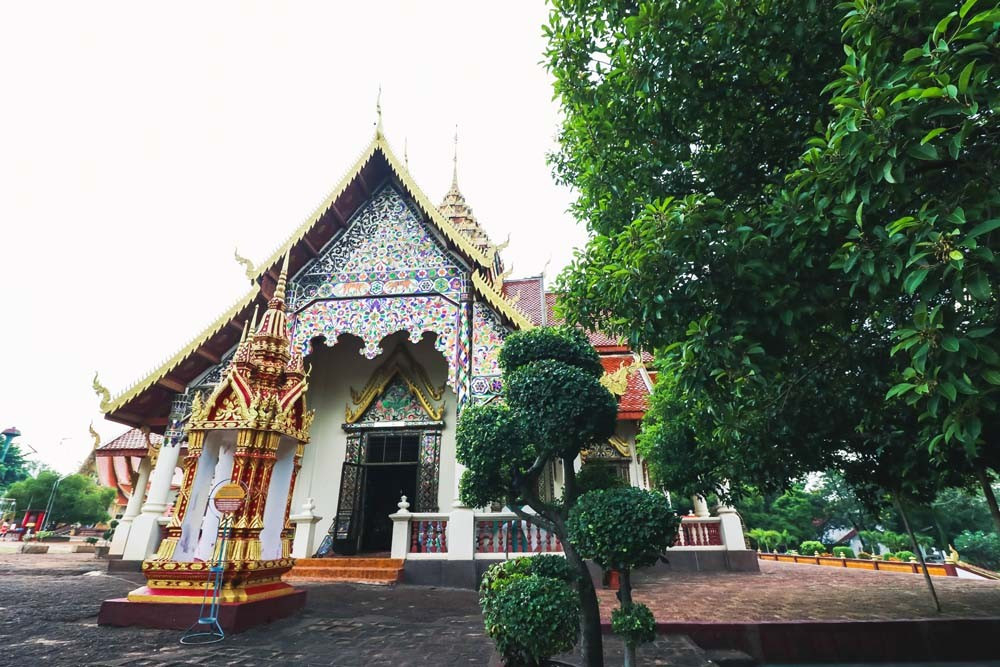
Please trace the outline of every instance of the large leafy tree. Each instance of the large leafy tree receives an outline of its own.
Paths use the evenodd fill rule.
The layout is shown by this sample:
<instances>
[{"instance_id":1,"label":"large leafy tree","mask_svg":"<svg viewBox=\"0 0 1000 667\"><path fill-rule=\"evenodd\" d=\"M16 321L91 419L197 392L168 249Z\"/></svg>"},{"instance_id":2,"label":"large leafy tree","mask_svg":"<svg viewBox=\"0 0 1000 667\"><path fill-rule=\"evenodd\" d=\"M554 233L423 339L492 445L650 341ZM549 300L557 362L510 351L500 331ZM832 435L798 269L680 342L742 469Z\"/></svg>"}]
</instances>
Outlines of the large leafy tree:
<instances>
[{"instance_id":1,"label":"large leafy tree","mask_svg":"<svg viewBox=\"0 0 1000 667\"><path fill-rule=\"evenodd\" d=\"M614 433L617 416L616 398L598 382L604 372L595 351L581 331L571 329L538 328L510 335L499 356L504 375L503 401L464 408L457 427L456 444L457 460L467 467L460 482L460 498L467 506L482 507L500 500L520 517L560 537L566 557L579 574L577 582L583 623L582 647L585 664L594 667L604 664L599 609L593 584L584 559L568 538L567 519L580 494L574 463L581 451L606 440ZM561 499L543 499L539 492L539 480L547 466L561 465L565 491Z\"/></svg>"},{"instance_id":2,"label":"large leafy tree","mask_svg":"<svg viewBox=\"0 0 1000 667\"><path fill-rule=\"evenodd\" d=\"M594 235L562 279L568 320L629 335L640 346L658 349L666 380L652 406L644 447L649 454L679 452L707 484L752 482L766 492L803 473L868 455L887 467L882 479L896 495L921 496L905 476L926 469L878 457L898 446L932 452L928 465L971 466L982 478L994 459L986 445L996 422L994 323L997 316L995 245L995 80L997 2L858 0L844 4L708 2L557 3L550 31L549 62L566 115L560 152L552 158L557 175L581 190L576 210ZM752 111L770 150L754 151L757 128L739 125ZM759 76L738 76L720 60L727 53ZM615 156L638 153L652 165L644 170ZM717 92L728 85L739 91L738 99ZM715 38L711 52L690 47ZM771 119L784 123L783 132L772 132ZM786 457L768 465L775 449ZM784 84L795 92L775 95Z\"/></svg>"},{"instance_id":3,"label":"large leafy tree","mask_svg":"<svg viewBox=\"0 0 1000 667\"><path fill-rule=\"evenodd\" d=\"M115 495L115 490L98 486L89 476L74 474L63 478L56 489L49 517L53 524L67 524L78 523L89 525L104 521L109 518L108 509ZM6 490L6 495L15 499L19 509L41 509L46 506L52 490L60 476L53 471L41 471L38 476L14 483Z\"/></svg>"}]
</instances>

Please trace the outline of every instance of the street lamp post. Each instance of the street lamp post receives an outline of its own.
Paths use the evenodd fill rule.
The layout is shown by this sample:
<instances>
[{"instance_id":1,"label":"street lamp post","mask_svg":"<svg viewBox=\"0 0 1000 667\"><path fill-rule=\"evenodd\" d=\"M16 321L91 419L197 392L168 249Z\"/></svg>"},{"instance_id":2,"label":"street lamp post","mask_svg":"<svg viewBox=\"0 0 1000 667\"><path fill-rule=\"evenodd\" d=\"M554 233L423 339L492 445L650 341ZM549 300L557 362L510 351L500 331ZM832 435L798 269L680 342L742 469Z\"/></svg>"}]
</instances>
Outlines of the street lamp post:
<instances>
[{"instance_id":1,"label":"street lamp post","mask_svg":"<svg viewBox=\"0 0 1000 667\"><path fill-rule=\"evenodd\" d=\"M50 492L49 498L45 509L43 529L47 529L52 523L50 514L51 508L54 502L54 498L57 490L62 480L69 475L63 475L56 480Z\"/></svg>"}]
</instances>

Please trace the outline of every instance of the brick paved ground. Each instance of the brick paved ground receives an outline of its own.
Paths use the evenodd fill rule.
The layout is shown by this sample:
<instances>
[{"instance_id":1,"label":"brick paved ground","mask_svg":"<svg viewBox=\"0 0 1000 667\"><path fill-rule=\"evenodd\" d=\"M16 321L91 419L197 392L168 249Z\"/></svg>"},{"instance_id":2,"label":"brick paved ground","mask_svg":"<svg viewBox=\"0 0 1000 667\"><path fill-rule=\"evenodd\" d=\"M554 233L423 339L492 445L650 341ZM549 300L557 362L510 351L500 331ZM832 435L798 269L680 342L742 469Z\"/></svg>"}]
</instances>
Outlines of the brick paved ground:
<instances>
[{"instance_id":1,"label":"brick paved ground","mask_svg":"<svg viewBox=\"0 0 1000 667\"><path fill-rule=\"evenodd\" d=\"M879 572L767 561L760 561L761 574L743 573L659 573L640 578L634 598L650 606L659 621L877 620L923 618L937 618L922 576L904 573ZM1000 581L973 580L950 577L933 577L934 583L946 617L1000 616ZM617 602L614 591L601 590L602 612L606 617Z\"/></svg>"},{"instance_id":2,"label":"brick paved ground","mask_svg":"<svg viewBox=\"0 0 1000 667\"><path fill-rule=\"evenodd\" d=\"M496 664L490 641L484 636L475 592L402 586L388 588L347 585L303 585L309 592L307 608L301 615L248 631L212 646L190 647L178 645L179 631L97 627L95 618L102 599L123 596L141 580L140 575L106 575L103 562L86 555L0 555L0 664L45 665L167 666L190 665L337 665L394 666L483 665ZM644 665L706 666L702 652L684 637L666 637L641 650ZM620 645L615 639L607 639L608 664L621 664Z\"/></svg>"}]
</instances>

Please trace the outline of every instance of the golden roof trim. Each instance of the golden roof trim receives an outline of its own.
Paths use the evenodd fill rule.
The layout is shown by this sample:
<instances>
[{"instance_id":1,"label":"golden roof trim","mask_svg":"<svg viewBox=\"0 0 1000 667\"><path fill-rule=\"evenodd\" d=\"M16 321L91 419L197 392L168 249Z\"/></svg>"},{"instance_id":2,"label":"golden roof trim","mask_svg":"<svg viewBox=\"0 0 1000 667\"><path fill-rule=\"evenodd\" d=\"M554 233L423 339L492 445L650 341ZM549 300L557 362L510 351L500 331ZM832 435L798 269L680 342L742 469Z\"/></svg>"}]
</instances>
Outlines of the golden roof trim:
<instances>
[{"instance_id":1,"label":"golden roof trim","mask_svg":"<svg viewBox=\"0 0 1000 667\"><path fill-rule=\"evenodd\" d=\"M102 410L105 414L113 413L163 377L178 364L190 355L213 335L228 324L237 314L255 300L260 290L260 286L255 283L248 292L218 318L203 330L178 352L148 374L142 379L137 381L123 391L108 403L101 406Z\"/></svg>"},{"instance_id":2,"label":"golden roof trim","mask_svg":"<svg viewBox=\"0 0 1000 667\"><path fill-rule=\"evenodd\" d=\"M395 155L388 142L378 131L369 144L338 184L311 214L306 219L256 270L256 274L259 278L267 270L281 260L283 255L291 250L321 218L344 192L374 155L377 150L381 151L392 171L414 201L420 207L437 229L441 233L480 265L489 266L491 261L448 221L432 203L422 189L418 186L407 168Z\"/></svg>"},{"instance_id":3,"label":"golden roof trim","mask_svg":"<svg viewBox=\"0 0 1000 667\"><path fill-rule=\"evenodd\" d=\"M490 304L517 325L519 329L525 330L534 328L534 323L500 292L494 287L492 283L482 276L479 271L473 271L472 276L472 282L474 286L486 299Z\"/></svg>"},{"instance_id":4,"label":"golden roof trim","mask_svg":"<svg viewBox=\"0 0 1000 667\"><path fill-rule=\"evenodd\" d=\"M443 400L444 388L434 387L426 371L409 353L403 345L396 347L387 359L375 369L366 384L361 391L356 391L353 387L349 387L354 409L349 405L345 408L346 423L355 424L361 419L376 399L383 394L385 390L396 376L400 377L410 392L418 401L421 407L431 420L438 421L442 419L445 406Z\"/></svg>"}]
</instances>

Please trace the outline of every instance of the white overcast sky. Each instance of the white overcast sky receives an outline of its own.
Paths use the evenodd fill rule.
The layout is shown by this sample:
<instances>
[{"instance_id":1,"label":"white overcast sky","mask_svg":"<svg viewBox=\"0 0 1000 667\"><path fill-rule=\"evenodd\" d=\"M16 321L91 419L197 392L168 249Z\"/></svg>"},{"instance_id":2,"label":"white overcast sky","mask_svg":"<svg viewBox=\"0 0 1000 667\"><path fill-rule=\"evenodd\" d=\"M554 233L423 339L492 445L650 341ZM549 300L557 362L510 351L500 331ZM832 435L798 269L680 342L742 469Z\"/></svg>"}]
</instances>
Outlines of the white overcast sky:
<instances>
[{"instance_id":1,"label":"white overcast sky","mask_svg":"<svg viewBox=\"0 0 1000 667\"><path fill-rule=\"evenodd\" d=\"M4 313L0 318L0 429L16 424L42 461L62 472L73 472L92 446L86 429L91 420L106 441L125 429L102 419L90 383L95 369L114 394L175 352L247 289L243 270L233 259L234 246L257 263L267 256L334 187L371 138L379 83L386 135L400 156L407 140L411 173L433 201L439 201L450 183L453 127L459 124L459 184L481 222L496 243L512 234L505 259L517 275L537 274L549 258L552 277L586 237L566 211L573 194L555 185L544 157L553 146L559 119L549 76L541 65L547 9L541 0L506 2L240 2L5 2L0 27L0 282Z\"/></svg>"}]
</instances>

